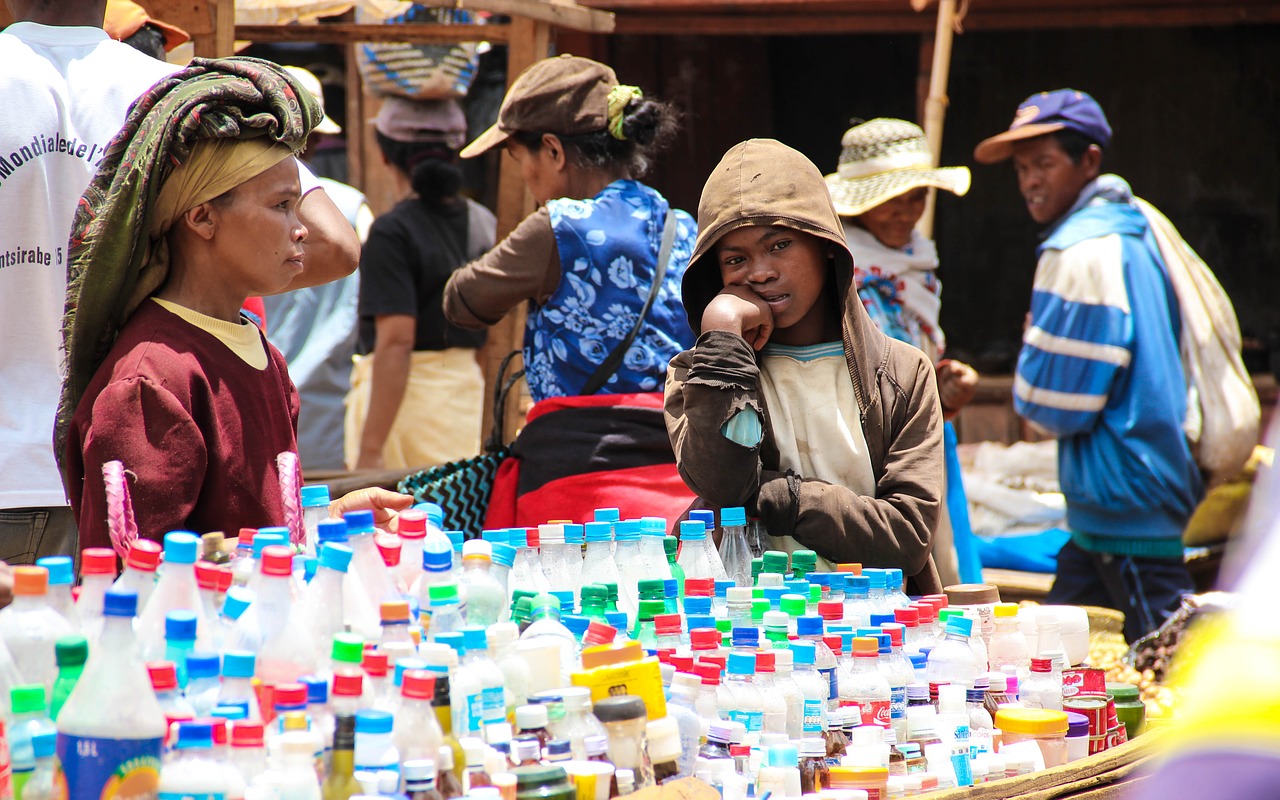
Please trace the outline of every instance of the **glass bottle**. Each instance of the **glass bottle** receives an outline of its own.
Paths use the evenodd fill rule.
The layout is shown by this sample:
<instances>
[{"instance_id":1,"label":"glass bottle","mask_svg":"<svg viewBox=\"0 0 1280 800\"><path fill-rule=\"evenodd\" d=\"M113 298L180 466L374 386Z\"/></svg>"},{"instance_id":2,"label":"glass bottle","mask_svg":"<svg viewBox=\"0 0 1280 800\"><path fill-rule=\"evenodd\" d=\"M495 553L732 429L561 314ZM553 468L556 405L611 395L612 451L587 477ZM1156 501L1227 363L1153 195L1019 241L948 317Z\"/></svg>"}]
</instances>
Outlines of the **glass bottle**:
<instances>
[{"instance_id":1,"label":"glass bottle","mask_svg":"<svg viewBox=\"0 0 1280 800\"><path fill-rule=\"evenodd\" d=\"M635 790L646 788L654 784L653 768L647 751L646 732L647 711L643 699L633 695L616 695L601 700L594 705L594 713L604 726L608 737L610 759L618 770L627 769L634 771Z\"/></svg>"},{"instance_id":2,"label":"glass bottle","mask_svg":"<svg viewBox=\"0 0 1280 800\"><path fill-rule=\"evenodd\" d=\"M361 785L354 775L354 759L356 716L349 714L341 714L336 717L330 770L325 777L321 790L323 800L343 800L362 793Z\"/></svg>"},{"instance_id":3,"label":"glass bottle","mask_svg":"<svg viewBox=\"0 0 1280 800\"><path fill-rule=\"evenodd\" d=\"M404 762L401 768L408 800L443 800L443 796L437 789L437 767L435 761L431 759L412 759Z\"/></svg>"}]
</instances>

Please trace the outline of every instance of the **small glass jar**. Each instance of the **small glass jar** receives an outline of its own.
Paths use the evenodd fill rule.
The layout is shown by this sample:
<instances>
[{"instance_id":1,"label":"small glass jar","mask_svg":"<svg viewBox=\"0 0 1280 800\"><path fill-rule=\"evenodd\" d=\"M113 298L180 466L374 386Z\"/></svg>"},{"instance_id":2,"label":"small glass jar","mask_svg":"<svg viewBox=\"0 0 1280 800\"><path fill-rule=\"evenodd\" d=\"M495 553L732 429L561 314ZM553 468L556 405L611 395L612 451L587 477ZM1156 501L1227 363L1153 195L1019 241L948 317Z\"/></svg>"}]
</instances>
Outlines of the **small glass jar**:
<instances>
[{"instance_id":1,"label":"small glass jar","mask_svg":"<svg viewBox=\"0 0 1280 800\"><path fill-rule=\"evenodd\" d=\"M1127 739L1132 740L1145 730L1145 704L1142 700L1139 687L1126 683L1107 682L1106 687L1107 695L1114 700L1117 718L1124 724Z\"/></svg>"},{"instance_id":2,"label":"small glass jar","mask_svg":"<svg viewBox=\"0 0 1280 800\"><path fill-rule=\"evenodd\" d=\"M654 774L647 748L646 728L647 712L643 699L634 695L618 695L602 699L595 704L593 711L604 727L609 741L609 757L617 770L628 769L634 772L634 791L654 785Z\"/></svg>"},{"instance_id":3,"label":"small glass jar","mask_svg":"<svg viewBox=\"0 0 1280 800\"><path fill-rule=\"evenodd\" d=\"M540 765L518 768L513 771L517 778L516 791L517 800L576 800L576 790L563 767Z\"/></svg>"},{"instance_id":4,"label":"small glass jar","mask_svg":"<svg viewBox=\"0 0 1280 800\"><path fill-rule=\"evenodd\" d=\"M1035 741L1041 751L1046 769L1068 763L1066 738L1068 728L1068 720L1065 712L1048 709L1028 708L1004 708L997 712L995 723L1002 733L1002 747L1020 741Z\"/></svg>"},{"instance_id":5,"label":"small glass jar","mask_svg":"<svg viewBox=\"0 0 1280 800\"><path fill-rule=\"evenodd\" d=\"M801 794L810 794L829 787L829 768L826 758L826 741L819 737L808 737L800 740L799 753L800 757L798 764L801 780Z\"/></svg>"}]
</instances>

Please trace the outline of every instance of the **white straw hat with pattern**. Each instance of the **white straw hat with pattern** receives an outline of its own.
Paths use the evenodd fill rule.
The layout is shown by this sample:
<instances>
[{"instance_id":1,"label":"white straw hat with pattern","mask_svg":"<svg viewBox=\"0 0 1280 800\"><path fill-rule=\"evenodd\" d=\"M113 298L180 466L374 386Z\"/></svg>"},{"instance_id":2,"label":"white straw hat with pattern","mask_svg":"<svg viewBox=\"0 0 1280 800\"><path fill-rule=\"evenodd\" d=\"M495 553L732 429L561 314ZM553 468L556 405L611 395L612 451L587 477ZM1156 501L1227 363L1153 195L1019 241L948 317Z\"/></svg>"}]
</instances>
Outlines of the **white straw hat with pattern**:
<instances>
[{"instance_id":1,"label":"white straw hat with pattern","mask_svg":"<svg viewBox=\"0 0 1280 800\"><path fill-rule=\"evenodd\" d=\"M962 196L968 191L971 179L968 167L935 168L923 130L915 124L902 120L886 118L877 118L850 128L842 137L842 149L837 172L825 178L837 212L843 216L856 216L917 187L935 187Z\"/></svg>"}]
</instances>

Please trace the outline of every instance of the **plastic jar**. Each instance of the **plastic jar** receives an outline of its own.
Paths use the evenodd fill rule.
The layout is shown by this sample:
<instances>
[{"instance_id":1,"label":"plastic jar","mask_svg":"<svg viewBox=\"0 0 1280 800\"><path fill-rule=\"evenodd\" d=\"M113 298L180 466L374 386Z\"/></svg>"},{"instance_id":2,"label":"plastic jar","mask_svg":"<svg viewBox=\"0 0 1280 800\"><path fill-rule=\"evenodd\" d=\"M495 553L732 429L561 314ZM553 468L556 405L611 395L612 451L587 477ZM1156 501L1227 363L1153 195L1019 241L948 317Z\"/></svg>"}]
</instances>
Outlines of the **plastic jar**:
<instances>
[{"instance_id":1,"label":"plastic jar","mask_svg":"<svg viewBox=\"0 0 1280 800\"><path fill-rule=\"evenodd\" d=\"M842 767L830 767L829 774L830 788L834 790L851 789L858 789L866 791L868 800L887 800L888 794L888 769L884 767Z\"/></svg>"},{"instance_id":2,"label":"plastic jar","mask_svg":"<svg viewBox=\"0 0 1280 800\"><path fill-rule=\"evenodd\" d=\"M512 771L516 776L516 800L575 800L577 792L563 767L541 765L517 768Z\"/></svg>"},{"instance_id":3,"label":"plastic jar","mask_svg":"<svg viewBox=\"0 0 1280 800\"><path fill-rule=\"evenodd\" d=\"M1068 758L1066 739L1068 720L1065 712L1048 709L1020 708L1007 708L996 711L995 725L1002 733L1002 744L1007 745L1021 741L1034 740L1041 750L1046 768L1059 766L1067 762Z\"/></svg>"},{"instance_id":4,"label":"plastic jar","mask_svg":"<svg viewBox=\"0 0 1280 800\"><path fill-rule=\"evenodd\" d=\"M1139 687L1126 683L1107 682L1106 687L1107 694L1114 700L1117 718L1125 725L1127 739L1131 740L1143 732L1145 728L1145 705L1141 698Z\"/></svg>"},{"instance_id":5,"label":"plastic jar","mask_svg":"<svg viewBox=\"0 0 1280 800\"><path fill-rule=\"evenodd\" d=\"M1067 761L1071 762L1085 757L1089 754L1090 734L1090 719L1085 715L1073 712L1066 712L1068 720L1068 731L1066 735L1067 753Z\"/></svg>"}]
</instances>

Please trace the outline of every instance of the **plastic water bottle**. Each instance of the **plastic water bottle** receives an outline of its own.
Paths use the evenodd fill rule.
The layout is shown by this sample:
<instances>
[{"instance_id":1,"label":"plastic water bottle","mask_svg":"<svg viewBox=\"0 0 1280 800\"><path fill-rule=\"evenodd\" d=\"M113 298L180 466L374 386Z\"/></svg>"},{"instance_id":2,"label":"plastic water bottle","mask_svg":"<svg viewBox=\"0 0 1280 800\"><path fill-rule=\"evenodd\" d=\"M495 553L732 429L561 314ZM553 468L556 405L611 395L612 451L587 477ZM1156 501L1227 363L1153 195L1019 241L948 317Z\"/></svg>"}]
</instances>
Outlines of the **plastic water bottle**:
<instances>
[{"instance_id":1,"label":"plastic water bottle","mask_svg":"<svg viewBox=\"0 0 1280 800\"><path fill-rule=\"evenodd\" d=\"M69 798L102 797L109 784L127 789L131 796L153 796L158 790L161 748L166 724L138 650L139 644L132 625L138 604L135 592L112 590L105 594L103 629L98 648L91 654L82 675L61 710L58 720L57 752Z\"/></svg>"},{"instance_id":2,"label":"plastic water bottle","mask_svg":"<svg viewBox=\"0 0 1280 800\"><path fill-rule=\"evenodd\" d=\"M1012 668L1020 680L1025 679L1029 673L1030 657L1029 644L1021 629L1018 617L1018 605L1013 603L1000 603L995 605L993 610L995 629L990 642L988 653L991 671L1004 671L1005 666Z\"/></svg>"},{"instance_id":3,"label":"plastic water bottle","mask_svg":"<svg viewBox=\"0 0 1280 800\"><path fill-rule=\"evenodd\" d=\"M492 564L492 548L490 543L480 540L470 540L463 545L463 569L459 583L459 594L465 594L465 619L468 625L477 625L486 627L499 621L507 601L504 589L490 571Z\"/></svg>"},{"instance_id":4,"label":"plastic water bottle","mask_svg":"<svg viewBox=\"0 0 1280 800\"><path fill-rule=\"evenodd\" d=\"M403 673L401 685L401 701L393 722L393 741L402 761L421 758L434 758L440 746L444 745L444 737L433 707L435 677L427 670L410 670Z\"/></svg>"},{"instance_id":5,"label":"plastic water bottle","mask_svg":"<svg viewBox=\"0 0 1280 800\"><path fill-rule=\"evenodd\" d=\"M195 651L186 656L186 670L188 677L188 684L185 694L199 718L211 715L218 702L220 687L219 675L220 671L220 660L217 652Z\"/></svg>"},{"instance_id":6,"label":"plastic water bottle","mask_svg":"<svg viewBox=\"0 0 1280 800\"><path fill-rule=\"evenodd\" d=\"M57 768L55 757L56 745L56 730L50 729L35 734L32 738L32 747L35 760L35 766L21 791L15 796L20 800L60 800L65 797L60 786L56 786Z\"/></svg>"},{"instance_id":7,"label":"plastic water bottle","mask_svg":"<svg viewBox=\"0 0 1280 800\"><path fill-rule=\"evenodd\" d=\"M316 574L303 592L298 605L317 656L317 668L322 669L328 662L328 650L334 635L345 630L345 604L346 579L353 552L346 545L324 542L320 547Z\"/></svg>"},{"instance_id":8,"label":"plastic water bottle","mask_svg":"<svg viewBox=\"0 0 1280 800\"><path fill-rule=\"evenodd\" d=\"M972 629L972 620L961 615L951 616L947 622L944 637L928 654L926 673L931 684L939 684L948 683L971 688L981 671L973 651L968 642Z\"/></svg>"},{"instance_id":9,"label":"plastic water bottle","mask_svg":"<svg viewBox=\"0 0 1280 800\"><path fill-rule=\"evenodd\" d=\"M14 687L10 692L11 712L8 733L8 738L15 796L21 797L23 788L36 766L36 757L33 746L33 738L42 733L56 732L55 727L47 712L45 687L35 684Z\"/></svg>"},{"instance_id":10,"label":"plastic water bottle","mask_svg":"<svg viewBox=\"0 0 1280 800\"><path fill-rule=\"evenodd\" d=\"M547 523L538 526L538 537L542 567L550 589L554 591L570 591L576 595L577 587L572 584L566 559L566 545L564 539L564 525L560 523Z\"/></svg>"},{"instance_id":11,"label":"plastic water bottle","mask_svg":"<svg viewBox=\"0 0 1280 800\"><path fill-rule=\"evenodd\" d=\"M886 597L887 605L893 609L910 607L911 601L904 591L904 577L903 570L895 568L886 569Z\"/></svg>"},{"instance_id":12,"label":"plastic water bottle","mask_svg":"<svg viewBox=\"0 0 1280 800\"><path fill-rule=\"evenodd\" d=\"M478 676L482 689L482 719L485 726L502 722L506 719L506 705L503 673L491 657L488 651L486 629L478 625L466 625L461 630L465 651L460 656L459 671L472 671Z\"/></svg>"},{"instance_id":13,"label":"plastic water bottle","mask_svg":"<svg viewBox=\"0 0 1280 800\"><path fill-rule=\"evenodd\" d=\"M153 541L145 539L138 539L131 543L122 572L111 588L118 590L134 591L137 595L140 609L144 609L157 583L157 570L163 550L161 545Z\"/></svg>"},{"instance_id":14,"label":"plastic water bottle","mask_svg":"<svg viewBox=\"0 0 1280 800\"><path fill-rule=\"evenodd\" d=\"M389 664L393 667L402 660L417 658L417 647L409 633L410 623L409 606L406 600L383 602L380 611L382 622L382 633L377 645L377 650L387 656Z\"/></svg>"},{"instance_id":15,"label":"plastic water bottle","mask_svg":"<svg viewBox=\"0 0 1280 800\"><path fill-rule=\"evenodd\" d=\"M754 654L749 653L731 652L728 657L725 676L721 684L722 689L727 689L726 696L729 704L721 707L721 715L733 721L743 724L748 734L759 734L763 728L764 701L759 689L755 684L756 659Z\"/></svg>"},{"instance_id":16,"label":"plastic water bottle","mask_svg":"<svg viewBox=\"0 0 1280 800\"><path fill-rule=\"evenodd\" d=\"M828 709L838 707L841 696L837 674L837 661L834 653L823 639L823 619L818 616L803 616L796 620L798 636L800 640L813 642L815 647L814 666L828 684Z\"/></svg>"},{"instance_id":17,"label":"plastic water bottle","mask_svg":"<svg viewBox=\"0 0 1280 800\"><path fill-rule=\"evenodd\" d=\"M292 592L292 552L288 547L272 545L265 548L260 557L259 593L255 602L238 621L234 648L257 651L257 676L266 683L277 684L296 682L299 677L314 672L319 657L301 607L294 604Z\"/></svg>"},{"instance_id":18,"label":"plastic water bottle","mask_svg":"<svg viewBox=\"0 0 1280 800\"><path fill-rule=\"evenodd\" d=\"M185 689L188 681L186 670L186 658L189 653L195 650L197 618L195 613L184 609L178 609L167 613L165 621L165 634L166 644L164 660L174 664L177 684L179 688Z\"/></svg>"},{"instance_id":19,"label":"plastic water bottle","mask_svg":"<svg viewBox=\"0 0 1280 800\"><path fill-rule=\"evenodd\" d=\"M329 518L330 491L328 485L318 484L302 486L300 490L301 502L305 532L305 552L309 555L316 555L318 548L318 525Z\"/></svg>"},{"instance_id":20,"label":"plastic water bottle","mask_svg":"<svg viewBox=\"0 0 1280 800\"><path fill-rule=\"evenodd\" d=\"M410 596L416 599L418 610L427 610L430 604L429 591L431 586L455 582L453 571L452 546L444 536L437 538L428 538L424 543L421 563L422 571L415 583L410 589ZM495 552L491 572L495 572L499 569Z\"/></svg>"},{"instance_id":21,"label":"plastic water bottle","mask_svg":"<svg viewBox=\"0 0 1280 800\"><path fill-rule=\"evenodd\" d=\"M427 621L427 635L430 641L438 641L441 635L459 631L464 624L464 620L459 601L458 587L452 583L430 586L429 593L429 605L430 615Z\"/></svg>"},{"instance_id":22,"label":"plastic water bottle","mask_svg":"<svg viewBox=\"0 0 1280 800\"><path fill-rule=\"evenodd\" d=\"M95 642L102 627L102 616L103 596L116 580L116 554L111 548L87 548L82 551L81 560L82 575L79 596L76 602L76 611L80 619L81 631L90 642Z\"/></svg>"},{"instance_id":23,"label":"plastic water bottle","mask_svg":"<svg viewBox=\"0 0 1280 800\"><path fill-rule=\"evenodd\" d=\"M152 687L162 710L168 719L191 719L195 717L195 711L179 689L176 666L172 661L155 661L146 664Z\"/></svg>"},{"instance_id":24,"label":"plastic water bottle","mask_svg":"<svg viewBox=\"0 0 1280 800\"><path fill-rule=\"evenodd\" d=\"M13 602L0 611L0 636L8 653L0 656L0 663L7 661L16 667L16 672L7 669L8 675L0 679L10 683L39 683L49 693L57 676L55 653L55 641L74 632L70 623L49 605L47 595L47 569L37 566L18 566L13 568Z\"/></svg>"},{"instance_id":25,"label":"plastic water bottle","mask_svg":"<svg viewBox=\"0 0 1280 800\"><path fill-rule=\"evenodd\" d=\"M722 537L719 549L719 554L728 578L733 580L738 587L748 587L752 586L751 573L751 555L745 532L746 518L744 509L739 507L721 508L721 525Z\"/></svg>"},{"instance_id":26,"label":"plastic water bottle","mask_svg":"<svg viewBox=\"0 0 1280 800\"><path fill-rule=\"evenodd\" d=\"M680 523L680 535L681 547L676 561L684 571L686 582L691 578L700 579L724 577L724 569L713 543L708 543L705 524L698 520L685 520Z\"/></svg>"},{"instance_id":27,"label":"plastic water bottle","mask_svg":"<svg viewBox=\"0 0 1280 800\"><path fill-rule=\"evenodd\" d=\"M428 520L425 511L409 509L399 513L397 532L401 541L401 553L399 565L393 570L399 590L403 594L409 592L423 572L423 553L427 534Z\"/></svg>"},{"instance_id":28,"label":"plastic water bottle","mask_svg":"<svg viewBox=\"0 0 1280 800\"><path fill-rule=\"evenodd\" d=\"M261 560L263 549L272 546L281 546L290 547L290 532L288 528L281 526L277 527L264 527L257 530L253 539L253 574L249 576L246 587L257 593L261 579Z\"/></svg>"},{"instance_id":29,"label":"plastic water bottle","mask_svg":"<svg viewBox=\"0 0 1280 800\"><path fill-rule=\"evenodd\" d=\"M177 725L177 738L173 752L164 765L159 778L159 796L163 798L187 798L228 797L230 786L228 765L214 756L212 727L208 722L184 721Z\"/></svg>"},{"instance_id":30,"label":"plastic water bottle","mask_svg":"<svg viewBox=\"0 0 1280 800\"><path fill-rule=\"evenodd\" d=\"M226 651L222 659L222 678L214 703L219 706L228 705L242 706L246 709L246 719L250 721L262 721L256 694L252 685L256 662L255 654L247 651Z\"/></svg>"},{"instance_id":31,"label":"plastic water bottle","mask_svg":"<svg viewBox=\"0 0 1280 800\"><path fill-rule=\"evenodd\" d=\"M614 523L614 538L615 542L614 559L619 577L618 584L618 609L627 613L628 619L628 628L633 627L638 613L638 582L649 577L640 549L640 520L627 520Z\"/></svg>"},{"instance_id":32,"label":"plastic water bottle","mask_svg":"<svg viewBox=\"0 0 1280 800\"><path fill-rule=\"evenodd\" d=\"M786 735L788 716L787 698L778 686L775 679L776 655L784 650L779 650L756 653L756 672L755 681L762 696L763 708L762 731L766 734L775 734Z\"/></svg>"},{"instance_id":33,"label":"plastic water bottle","mask_svg":"<svg viewBox=\"0 0 1280 800\"><path fill-rule=\"evenodd\" d=\"M577 593L583 584L583 547L585 539L583 525L566 522L562 525L565 544L564 551L565 562L571 586Z\"/></svg>"},{"instance_id":34,"label":"plastic water bottle","mask_svg":"<svg viewBox=\"0 0 1280 800\"><path fill-rule=\"evenodd\" d=\"M561 677L560 683L567 684L572 673L579 670L580 664L577 655L577 642L573 635L561 622L560 604L557 598L548 594L539 594L533 599L530 625L520 635L521 643L541 644L552 643L558 645L560 654Z\"/></svg>"},{"instance_id":35,"label":"plastic water bottle","mask_svg":"<svg viewBox=\"0 0 1280 800\"><path fill-rule=\"evenodd\" d=\"M382 601L400 599L394 579L376 545L374 539L375 531L372 511L360 510L344 515L348 532L348 545L353 553L350 571L357 575L367 597L371 615L369 619L359 621L365 624L372 622L372 630L358 631L353 627L353 631L370 638L377 638L377 611Z\"/></svg>"},{"instance_id":36,"label":"plastic water bottle","mask_svg":"<svg viewBox=\"0 0 1280 800\"><path fill-rule=\"evenodd\" d=\"M876 638L859 636L852 639L852 664L847 674L849 686L841 683L841 706L854 706L860 710L862 725L873 725L888 729L891 725L892 690L889 682L879 666L879 643Z\"/></svg>"},{"instance_id":37,"label":"plastic water bottle","mask_svg":"<svg viewBox=\"0 0 1280 800\"><path fill-rule=\"evenodd\" d=\"M544 571L537 548L538 542L536 529L510 528L506 530L509 544L518 550L511 570L510 581L512 585L530 589L536 592L547 592L551 588ZM466 548L464 544L464 567L466 566Z\"/></svg>"},{"instance_id":38,"label":"plastic water bottle","mask_svg":"<svg viewBox=\"0 0 1280 800\"><path fill-rule=\"evenodd\" d=\"M165 534L164 565L159 571L160 576L151 597L139 616L138 633L143 660L156 660L163 657L165 648L164 629L166 614L177 609L186 609L197 614L197 646L204 651L211 648L210 621L203 618L203 605L195 578L194 567L200 544L199 538L193 533L179 531Z\"/></svg>"},{"instance_id":39,"label":"plastic water bottle","mask_svg":"<svg viewBox=\"0 0 1280 800\"><path fill-rule=\"evenodd\" d=\"M889 683L892 695L891 720L898 742L905 742L907 737L906 706L906 686L915 681L914 669L904 650L905 626L895 623L886 623L880 627L889 635L889 646L887 652L881 640L880 667Z\"/></svg>"},{"instance_id":40,"label":"plastic water bottle","mask_svg":"<svg viewBox=\"0 0 1280 800\"><path fill-rule=\"evenodd\" d=\"M584 525L585 548L581 573L584 579L584 586L588 584L598 584L619 583L620 579L618 568L612 554L613 526L607 522L589 522Z\"/></svg>"},{"instance_id":41,"label":"plastic water bottle","mask_svg":"<svg viewBox=\"0 0 1280 800\"><path fill-rule=\"evenodd\" d=\"M850 575L845 581L844 622L855 627L866 627L871 624L870 619L874 609L870 599L870 591L871 579L869 575Z\"/></svg>"},{"instance_id":42,"label":"plastic water bottle","mask_svg":"<svg viewBox=\"0 0 1280 800\"><path fill-rule=\"evenodd\" d=\"M50 704L50 717L56 721L61 709L81 675L89 652L89 643L83 635L72 635L59 639L55 644L55 657L58 669L58 675L52 690Z\"/></svg>"},{"instance_id":43,"label":"plastic water bottle","mask_svg":"<svg viewBox=\"0 0 1280 800\"><path fill-rule=\"evenodd\" d=\"M69 556L51 556L37 559L36 566L43 567L48 571L47 600L50 607L61 615L71 626L75 633L82 629L71 589L75 582L73 559Z\"/></svg>"},{"instance_id":44,"label":"plastic water bottle","mask_svg":"<svg viewBox=\"0 0 1280 800\"><path fill-rule=\"evenodd\" d=\"M646 571L646 578L668 580L674 577L667 561L664 541L668 524L665 519L660 517L643 517L640 521L640 552Z\"/></svg>"}]
</instances>

